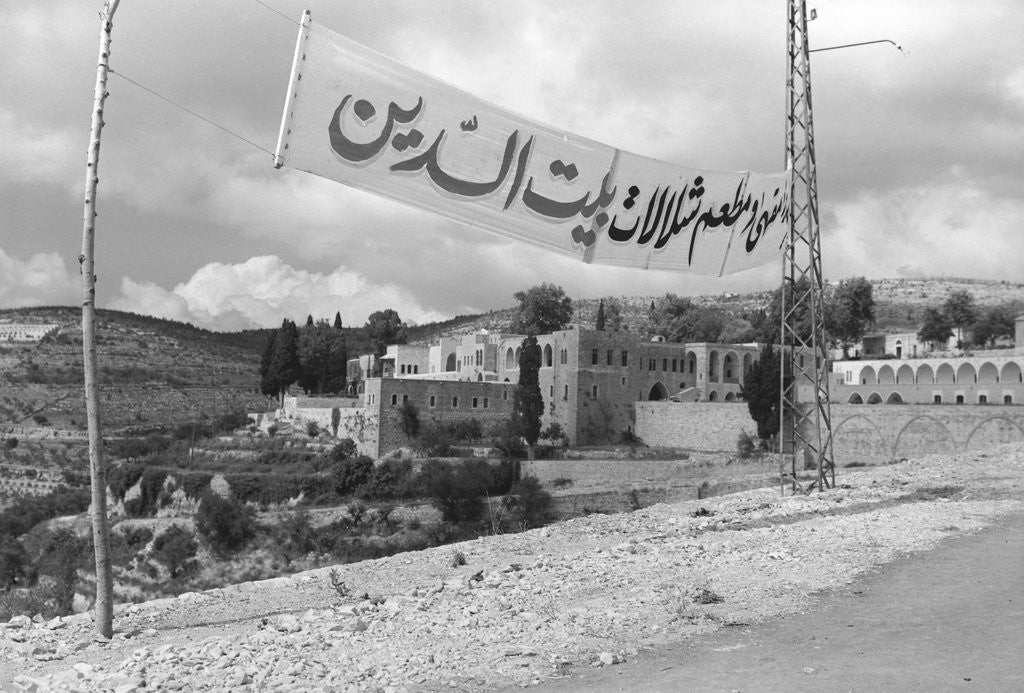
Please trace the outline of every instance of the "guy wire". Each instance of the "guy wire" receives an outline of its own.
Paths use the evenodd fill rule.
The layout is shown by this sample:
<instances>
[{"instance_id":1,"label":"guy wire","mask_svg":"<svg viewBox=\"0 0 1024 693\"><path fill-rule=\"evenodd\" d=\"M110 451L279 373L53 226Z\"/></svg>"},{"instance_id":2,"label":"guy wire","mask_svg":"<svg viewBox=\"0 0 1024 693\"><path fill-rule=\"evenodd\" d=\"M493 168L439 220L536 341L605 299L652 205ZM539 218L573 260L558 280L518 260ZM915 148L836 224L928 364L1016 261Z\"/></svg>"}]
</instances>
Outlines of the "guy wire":
<instances>
[{"instance_id":1,"label":"guy wire","mask_svg":"<svg viewBox=\"0 0 1024 693\"><path fill-rule=\"evenodd\" d=\"M294 20L273 7L270 6L260 0L253 0L256 4L260 5L266 9L280 16L286 20L290 23L297 26L301 26L301 23Z\"/></svg>"},{"instance_id":2,"label":"guy wire","mask_svg":"<svg viewBox=\"0 0 1024 693\"><path fill-rule=\"evenodd\" d=\"M250 145L274 157L274 153L239 134L211 120L168 98L111 68L107 68L109 72L166 102L195 117L225 132Z\"/></svg>"}]
</instances>

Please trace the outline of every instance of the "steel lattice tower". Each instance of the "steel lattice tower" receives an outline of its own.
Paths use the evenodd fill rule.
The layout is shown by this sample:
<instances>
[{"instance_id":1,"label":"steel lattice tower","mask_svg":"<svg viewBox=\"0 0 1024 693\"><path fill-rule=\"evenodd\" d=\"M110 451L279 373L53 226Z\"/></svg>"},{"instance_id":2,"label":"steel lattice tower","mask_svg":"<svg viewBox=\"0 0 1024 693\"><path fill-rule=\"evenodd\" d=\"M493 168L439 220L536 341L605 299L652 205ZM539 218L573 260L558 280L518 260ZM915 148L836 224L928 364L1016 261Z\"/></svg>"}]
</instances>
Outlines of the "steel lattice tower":
<instances>
[{"instance_id":1,"label":"steel lattice tower","mask_svg":"<svg viewBox=\"0 0 1024 693\"><path fill-rule=\"evenodd\" d=\"M781 348L781 422L782 452L790 455L792 489L797 490L798 457L802 456L817 468L817 476L810 488L821 490L835 486L835 477L829 397L827 349L824 334L823 286L810 75L806 0L788 0L788 27L786 152L787 166L791 171L789 244L785 249L783 263Z\"/></svg>"}]
</instances>

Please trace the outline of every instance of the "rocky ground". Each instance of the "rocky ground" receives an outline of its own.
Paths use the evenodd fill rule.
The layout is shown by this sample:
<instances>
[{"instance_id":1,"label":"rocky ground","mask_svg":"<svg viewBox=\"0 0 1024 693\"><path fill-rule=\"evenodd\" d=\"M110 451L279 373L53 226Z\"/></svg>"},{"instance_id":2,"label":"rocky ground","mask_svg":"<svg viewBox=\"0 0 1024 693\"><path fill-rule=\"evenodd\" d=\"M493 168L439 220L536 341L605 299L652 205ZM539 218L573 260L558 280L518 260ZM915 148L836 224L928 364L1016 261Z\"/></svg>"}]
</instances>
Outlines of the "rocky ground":
<instances>
[{"instance_id":1,"label":"rocky ground","mask_svg":"<svg viewBox=\"0 0 1024 693\"><path fill-rule=\"evenodd\" d=\"M1024 444L985 453L923 458L889 466L838 470L838 489L807 496L783 496L773 488L696 501L658 505L627 514L587 517L516 535L499 536L371 561L327 569L117 608L114 639L98 642L88 615L50 621L17 618L0 626L0 689L108 691L161 690L307 690L376 691L482 690L532 685L550 677L566 677L586 667L614 666L648 648L805 609L809 595L832 589L905 553L927 550L948 536L978 531L1006 514L1024 512Z\"/></svg>"}]
</instances>

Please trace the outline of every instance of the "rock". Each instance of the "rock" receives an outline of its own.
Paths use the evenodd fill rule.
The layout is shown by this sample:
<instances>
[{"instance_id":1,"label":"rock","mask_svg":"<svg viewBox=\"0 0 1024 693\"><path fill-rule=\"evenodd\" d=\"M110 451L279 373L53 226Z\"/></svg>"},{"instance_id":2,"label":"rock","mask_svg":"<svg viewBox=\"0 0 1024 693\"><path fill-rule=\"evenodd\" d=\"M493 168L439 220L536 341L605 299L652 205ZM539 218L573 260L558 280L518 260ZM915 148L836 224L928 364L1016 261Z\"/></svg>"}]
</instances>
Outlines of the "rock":
<instances>
[{"instance_id":1,"label":"rock","mask_svg":"<svg viewBox=\"0 0 1024 693\"><path fill-rule=\"evenodd\" d=\"M599 656L599 661L602 665L607 666L618 664L623 662L624 660L619 654L611 652L602 652Z\"/></svg>"},{"instance_id":2,"label":"rock","mask_svg":"<svg viewBox=\"0 0 1024 693\"><path fill-rule=\"evenodd\" d=\"M15 685L22 691L26 693L35 693L49 690L49 687L45 679L30 677L26 675L18 675L14 680Z\"/></svg>"},{"instance_id":3,"label":"rock","mask_svg":"<svg viewBox=\"0 0 1024 693\"><path fill-rule=\"evenodd\" d=\"M281 632L290 633L298 632L302 630L303 626L298 617L293 614L280 614L271 622L271 626L275 629Z\"/></svg>"},{"instance_id":4,"label":"rock","mask_svg":"<svg viewBox=\"0 0 1024 693\"><path fill-rule=\"evenodd\" d=\"M65 627L66 625L62 618L58 616L46 622L45 627L50 630L56 630Z\"/></svg>"},{"instance_id":5,"label":"rock","mask_svg":"<svg viewBox=\"0 0 1024 693\"><path fill-rule=\"evenodd\" d=\"M72 665L72 668L80 678L92 678L95 674L95 670L89 663L80 662Z\"/></svg>"},{"instance_id":6,"label":"rock","mask_svg":"<svg viewBox=\"0 0 1024 693\"><path fill-rule=\"evenodd\" d=\"M21 628L26 628L32 626L32 619L23 615L18 615L13 617L7 622L6 627Z\"/></svg>"}]
</instances>

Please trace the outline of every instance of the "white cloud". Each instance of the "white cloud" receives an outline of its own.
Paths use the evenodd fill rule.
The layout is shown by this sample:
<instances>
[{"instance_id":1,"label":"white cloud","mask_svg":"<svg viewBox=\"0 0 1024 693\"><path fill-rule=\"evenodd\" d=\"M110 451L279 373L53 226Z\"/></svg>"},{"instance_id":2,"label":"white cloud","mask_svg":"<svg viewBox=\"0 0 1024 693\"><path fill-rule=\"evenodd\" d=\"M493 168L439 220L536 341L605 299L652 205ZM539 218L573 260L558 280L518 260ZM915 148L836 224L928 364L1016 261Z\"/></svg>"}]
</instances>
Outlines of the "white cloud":
<instances>
[{"instance_id":1,"label":"white cloud","mask_svg":"<svg viewBox=\"0 0 1024 693\"><path fill-rule=\"evenodd\" d=\"M56 253L38 253L25 260L6 254L0 247L0 307L15 307L49 305L63 305L77 303L81 296L81 287L78 273L70 271L62 257Z\"/></svg>"},{"instance_id":2,"label":"white cloud","mask_svg":"<svg viewBox=\"0 0 1024 693\"><path fill-rule=\"evenodd\" d=\"M300 322L308 315L330 319L340 310L345 325L362 325L371 312L390 307L395 308L404 319L419 323L443 320L450 316L423 308L411 293L393 284L373 284L360 275L341 266L328 275L296 269L275 256L259 256L237 264L210 263L196 271L189 280L168 291L151 282L123 278L120 295L107 307L189 322L201 327L222 331L276 326L286 317Z\"/></svg>"},{"instance_id":3,"label":"white cloud","mask_svg":"<svg viewBox=\"0 0 1024 693\"><path fill-rule=\"evenodd\" d=\"M1024 201L1000 198L973 183L962 171L954 169L936 180L874 196L862 195L853 201L835 206L836 228L824 231L822 255L826 275L838 278L858 274L874 277L912 276L950 276L1024 280L1024 267L1016 261L1024 250L1019 231L1024 214Z\"/></svg>"},{"instance_id":4,"label":"white cloud","mask_svg":"<svg viewBox=\"0 0 1024 693\"><path fill-rule=\"evenodd\" d=\"M82 184L84 188L85 146L84 133L83 139L76 142L68 131L22 124L14 114L0 108L0 132L4 133L5 144L0 148L0 179L12 183L47 183L70 187L77 166L81 167ZM72 156L81 153L81 157Z\"/></svg>"}]
</instances>

